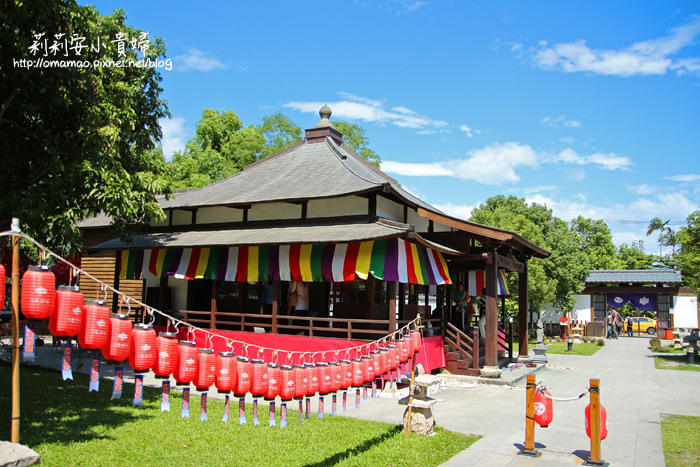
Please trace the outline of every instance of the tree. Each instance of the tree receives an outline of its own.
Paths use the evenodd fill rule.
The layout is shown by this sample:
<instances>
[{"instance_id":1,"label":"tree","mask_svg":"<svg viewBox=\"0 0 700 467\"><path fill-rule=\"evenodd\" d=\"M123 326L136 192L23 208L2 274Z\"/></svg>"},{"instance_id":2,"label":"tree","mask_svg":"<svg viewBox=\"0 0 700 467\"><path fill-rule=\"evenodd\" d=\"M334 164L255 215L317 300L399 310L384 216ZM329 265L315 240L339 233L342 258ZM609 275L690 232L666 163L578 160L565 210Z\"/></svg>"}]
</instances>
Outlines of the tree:
<instances>
[{"instance_id":1,"label":"tree","mask_svg":"<svg viewBox=\"0 0 700 467\"><path fill-rule=\"evenodd\" d=\"M644 253L644 245L642 241L634 241L631 245L623 244L619 246L617 251L619 260L621 263L621 269L650 269L655 260L655 256Z\"/></svg>"},{"instance_id":2,"label":"tree","mask_svg":"<svg viewBox=\"0 0 700 467\"><path fill-rule=\"evenodd\" d=\"M653 218L648 226L646 235L649 236L655 232L659 232L658 239L659 248L660 248L659 256L662 256L662 246L664 246L668 235L671 230L668 226L670 220L664 221L658 217ZM675 234L674 236L674 250L675 248Z\"/></svg>"},{"instance_id":3,"label":"tree","mask_svg":"<svg viewBox=\"0 0 700 467\"><path fill-rule=\"evenodd\" d=\"M622 269L623 265L621 260L617 255L616 248L612 240L612 235L609 228L603 220L595 220L579 216L570 222L570 227L573 233L577 235L577 242L580 250L584 252L588 257L591 270Z\"/></svg>"},{"instance_id":4,"label":"tree","mask_svg":"<svg viewBox=\"0 0 700 467\"><path fill-rule=\"evenodd\" d=\"M528 296L531 310L538 311L546 304L552 304L565 311L570 311L575 304L576 294L582 290L585 278L590 270L588 257L581 251L578 237L571 232L565 222L553 216L551 211L544 206L534 203L528 206L524 200L513 196L505 197L501 195L489 199L472 212L471 221L515 232L537 245L550 251L552 255L546 259L534 258L528 262L529 270Z\"/></svg>"},{"instance_id":5,"label":"tree","mask_svg":"<svg viewBox=\"0 0 700 467\"><path fill-rule=\"evenodd\" d=\"M700 210L696 210L688 216L686 226L681 228L678 233L678 238L680 249L676 259L681 267L683 282L684 286L696 288L694 290L700 290Z\"/></svg>"},{"instance_id":6,"label":"tree","mask_svg":"<svg viewBox=\"0 0 700 467\"><path fill-rule=\"evenodd\" d=\"M0 173L0 224L9 227L11 217L19 217L24 231L55 251L62 252L80 247L81 239L76 223L103 211L112 218L114 230L123 235L136 226L153 218L162 218L163 214L156 200L156 195L167 190L162 178L165 162L151 151L161 135L158 119L169 114L165 102L161 99L160 74L155 66L118 66L106 62L134 63L141 59L164 63L165 47L160 38L150 39L145 32L126 25L124 10L116 10L110 16L101 16L94 6L81 6L72 0L58 2L43 0L28 2L3 0L0 11L0 152L3 156L3 169ZM112 41L127 37L123 49Z\"/></svg>"},{"instance_id":7,"label":"tree","mask_svg":"<svg viewBox=\"0 0 700 467\"><path fill-rule=\"evenodd\" d=\"M260 156L265 157L287 148L293 144L302 140L302 129L298 124L280 112L263 117L263 123L257 127L258 131L262 134L265 139L265 144Z\"/></svg>"},{"instance_id":8,"label":"tree","mask_svg":"<svg viewBox=\"0 0 700 467\"><path fill-rule=\"evenodd\" d=\"M369 141L364 128L357 124L353 124L343 121L335 121L333 124L337 130L343 134L343 143L349 147L362 157L370 162L377 167L379 167L381 162L381 157L369 148Z\"/></svg>"}]
</instances>

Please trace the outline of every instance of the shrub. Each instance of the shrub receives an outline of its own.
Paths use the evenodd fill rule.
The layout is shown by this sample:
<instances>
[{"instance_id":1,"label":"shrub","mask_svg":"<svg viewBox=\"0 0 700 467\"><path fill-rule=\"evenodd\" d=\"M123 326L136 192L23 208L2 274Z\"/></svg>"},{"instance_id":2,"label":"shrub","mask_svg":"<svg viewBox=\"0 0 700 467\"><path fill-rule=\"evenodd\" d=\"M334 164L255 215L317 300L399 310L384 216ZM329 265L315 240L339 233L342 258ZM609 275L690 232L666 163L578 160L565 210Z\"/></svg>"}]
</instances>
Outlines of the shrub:
<instances>
[{"instance_id":1,"label":"shrub","mask_svg":"<svg viewBox=\"0 0 700 467\"><path fill-rule=\"evenodd\" d=\"M596 344L599 346L604 346L605 344L605 340L601 338L599 338L596 340Z\"/></svg>"}]
</instances>

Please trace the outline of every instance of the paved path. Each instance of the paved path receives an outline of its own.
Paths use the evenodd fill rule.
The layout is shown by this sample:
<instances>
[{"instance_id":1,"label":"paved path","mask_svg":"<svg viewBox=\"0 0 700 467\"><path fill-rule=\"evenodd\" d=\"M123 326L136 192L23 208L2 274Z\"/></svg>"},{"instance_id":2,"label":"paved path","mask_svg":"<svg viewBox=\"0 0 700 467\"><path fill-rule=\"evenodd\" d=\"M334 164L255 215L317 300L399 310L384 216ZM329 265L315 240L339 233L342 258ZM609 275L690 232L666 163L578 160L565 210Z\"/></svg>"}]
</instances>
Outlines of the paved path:
<instances>
[{"instance_id":1,"label":"paved path","mask_svg":"<svg viewBox=\"0 0 700 467\"><path fill-rule=\"evenodd\" d=\"M586 391L591 377L600 379L600 398L607 411L609 436L601 445L602 460L616 466L638 466L651 467L664 465L660 425L661 413L700 416L700 372L656 370L648 346L649 339L633 337L606 341L606 345L595 356L550 355L548 364L535 373L537 382L548 386L552 395L558 398L574 397ZM517 455L524 443L525 415L525 381L521 381L514 386L499 386L479 384L463 384L470 387L451 387L432 396L440 400L433 408L437 425L450 430L484 436L478 442L446 462L444 466L546 466L582 464L589 456L590 442L584 431L584 409L589 400L588 396L569 402L554 401L554 420L548 428L535 427L536 448L543 454L538 458ZM405 406L400 406L395 399L375 398L355 409L353 396L349 395L346 416L400 424ZM56 369L60 367L61 351L60 347L38 347L37 364ZM89 359L85 356L73 365L85 372L89 369ZM145 380L145 384L160 385L150 374ZM111 383L104 381L102 390L111 390ZM325 408L330 411L330 397L326 397ZM5 360L8 352L0 352ZM318 408L314 399L312 409ZM106 367L102 374L110 374Z\"/></svg>"}]
</instances>

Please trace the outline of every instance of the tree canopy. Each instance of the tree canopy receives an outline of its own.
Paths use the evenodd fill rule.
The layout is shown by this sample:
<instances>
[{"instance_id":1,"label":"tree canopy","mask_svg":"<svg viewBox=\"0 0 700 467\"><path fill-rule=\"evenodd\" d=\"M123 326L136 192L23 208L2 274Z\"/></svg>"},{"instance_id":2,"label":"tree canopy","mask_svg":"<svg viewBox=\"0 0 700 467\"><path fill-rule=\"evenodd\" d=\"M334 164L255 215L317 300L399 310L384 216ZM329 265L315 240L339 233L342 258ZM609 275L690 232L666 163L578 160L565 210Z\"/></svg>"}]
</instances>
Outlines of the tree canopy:
<instances>
[{"instance_id":1,"label":"tree canopy","mask_svg":"<svg viewBox=\"0 0 700 467\"><path fill-rule=\"evenodd\" d=\"M681 267L684 285L690 287L700 290L700 210L696 210L688 216L686 226L681 228L678 233L678 239L680 246L680 251L675 257Z\"/></svg>"},{"instance_id":2,"label":"tree canopy","mask_svg":"<svg viewBox=\"0 0 700 467\"><path fill-rule=\"evenodd\" d=\"M24 2L2 1L0 20L0 149L5 164L0 174L0 224L9 227L10 217L19 217L23 230L56 251L81 245L77 223L87 217L103 212L111 217L116 231L122 235L135 225L163 215L155 196L167 189L162 179L164 160L151 150L161 135L158 119L169 114L166 105L161 98L161 76L156 66L119 66L94 61L135 62L143 59L164 63L165 47L160 38L149 38L147 33L127 25L124 10L116 10L111 15L103 16L92 6L81 6L71 0L58 2L43 0Z\"/></svg>"}]
</instances>

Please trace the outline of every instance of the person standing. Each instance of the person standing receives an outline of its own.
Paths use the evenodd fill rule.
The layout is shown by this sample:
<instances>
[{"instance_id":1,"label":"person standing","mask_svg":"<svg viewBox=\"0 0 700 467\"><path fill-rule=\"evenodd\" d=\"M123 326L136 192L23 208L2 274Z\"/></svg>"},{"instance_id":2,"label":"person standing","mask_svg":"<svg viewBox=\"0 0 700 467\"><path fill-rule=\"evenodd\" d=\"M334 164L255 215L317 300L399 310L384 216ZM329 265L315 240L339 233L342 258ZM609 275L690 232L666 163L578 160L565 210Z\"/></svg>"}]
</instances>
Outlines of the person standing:
<instances>
[{"instance_id":1,"label":"person standing","mask_svg":"<svg viewBox=\"0 0 700 467\"><path fill-rule=\"evenodd\" d=\"M477 303L477 306L479 313L478 325L481 337L484 338L486 337L485 329L486 319L486 299L485 295L487 290L484 287L481 292L482 294Z\"/></svg>"},{"instance_id":2,"label":"person standing","mask_svg":"<svg viewBox=\"0 0 700 467\"><path fill-rule=\"evenodd\" d=\"M466 314L468 299L467 293L463 283L458 283L458 290L455 297L458 316L461 316L461 327L462 331L467 332L467 327L468 322L466 319Z\"/></svg>"},{"instance_id":3,"label":"person standing","mask_svg":"<svg viewBox=\"0 0 700 467\"><path fill-rule=\"evenodd\" d=\"M619 311L615 310L615 320L616 332L617 336L619 336L623 334L623 320L622 316Z\"/></svg>"},{"instance_id":4,"label":"person standing","mask_svg":"<svg viewBox=\"0 0 700 467\"><path fill-rule=\"evenodd\" d=\"M627 336L629 337L633 337L633 320L631 316L628 316L626 319L627 331Z\"/></svg>"},{"instance_id":5,"label":"person standing","mask_svg":"<svg viewBox=\"0 0 700 467\"><path fill-rule=\"evenodd\" d=\"M617 338L616 334L615 319L615 311L614 307L610 306L609 309L609 313L607 317L607 338L612 339Z\"/></svg>"}]
</instances>

